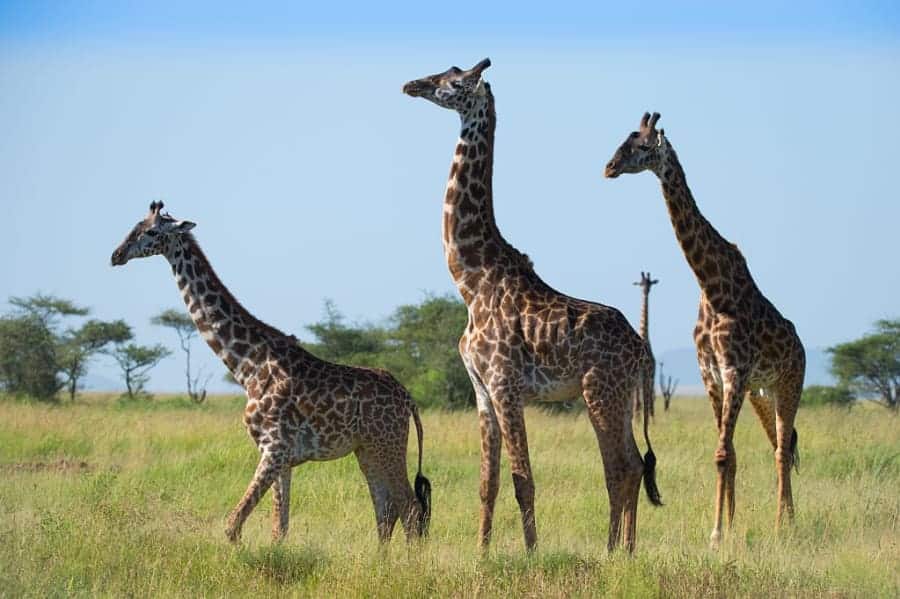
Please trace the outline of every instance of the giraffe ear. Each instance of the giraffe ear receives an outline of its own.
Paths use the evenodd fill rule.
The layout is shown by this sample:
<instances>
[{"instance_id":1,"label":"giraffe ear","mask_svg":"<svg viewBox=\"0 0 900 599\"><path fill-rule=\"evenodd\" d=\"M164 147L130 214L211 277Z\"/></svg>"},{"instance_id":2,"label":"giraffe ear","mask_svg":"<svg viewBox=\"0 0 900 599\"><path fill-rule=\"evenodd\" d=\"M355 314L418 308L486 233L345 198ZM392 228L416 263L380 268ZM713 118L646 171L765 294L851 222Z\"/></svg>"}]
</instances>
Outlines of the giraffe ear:
<instances>
[{"instance_id":1,"label":"giraffe ear","mask_svg":"<svg viewBox=\"0 0 900 599\"><path fill-rule=\"evenodd\" d=\"M173 229L177 231L182 233L187 232L194 228L196 225L196 223L189 221L179 221L174 224Z\"/></svg>"}]
</instances>

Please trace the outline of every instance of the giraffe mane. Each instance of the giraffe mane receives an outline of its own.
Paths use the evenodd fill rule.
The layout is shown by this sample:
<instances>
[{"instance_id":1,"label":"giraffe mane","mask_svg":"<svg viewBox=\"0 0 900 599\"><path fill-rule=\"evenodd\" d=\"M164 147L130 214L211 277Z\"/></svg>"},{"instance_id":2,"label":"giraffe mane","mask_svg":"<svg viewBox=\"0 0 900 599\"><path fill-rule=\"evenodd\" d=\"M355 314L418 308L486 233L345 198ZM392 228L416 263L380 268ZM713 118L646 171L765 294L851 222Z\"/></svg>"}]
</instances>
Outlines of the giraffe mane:
<instances>
[{"instance_id":1,"label":"giraffe mane","mask_svg":"<svg viewBox=\"0 0 900 599\"><path fill-rule=\"evenodd\" d=\"M196 258L204 268L211 283L221 289L224 301L232 305L244 315L248 325L257 327L264 333L272 337L287 339L293 343L297 343L297 338L293 335L289 335L285 333L277 328L266 323L256 317L235 298L228 287L221 281L212 265L194 236L190 233L184 233L184 238L188 241L196 255Z\"/></svg>"}]
</instances>

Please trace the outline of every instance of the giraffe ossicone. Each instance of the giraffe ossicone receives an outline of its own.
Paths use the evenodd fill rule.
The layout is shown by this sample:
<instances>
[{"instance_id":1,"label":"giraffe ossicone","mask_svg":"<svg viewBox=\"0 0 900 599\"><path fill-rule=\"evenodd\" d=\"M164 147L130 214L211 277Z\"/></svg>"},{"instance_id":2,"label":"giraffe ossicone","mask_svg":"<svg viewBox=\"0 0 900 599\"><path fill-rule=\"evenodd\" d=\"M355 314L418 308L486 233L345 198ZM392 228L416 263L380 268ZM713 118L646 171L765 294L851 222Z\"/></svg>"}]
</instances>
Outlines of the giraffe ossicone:
<instances>
[{"instance_id":1,"label":"giraffe ossicone","mask_svg":"<svg viewBox=\"0 0 900 599\"><path fill-rule=\"evenodd\" d=\"M660 113L644 113L638 131L630 133L606 165L605 175L610 178L650 170L658 177L676 237L701 289L700 306L694 336L702 379L713 408L719 434L714 460L717 467L717 487L714 525L710 540L716 547L723 536L723 515L727 516L727 525L731 527L735 506L736 456L733 441L736 422L743 400L749 398L775 451L778 486L777 528L785 517L793 518L794 508L791 486L791 467L796 464L797 438L794 422L799 405L805 371L805 351L793 324L783 316L756 286L744 257L735 245L724 239L700 211L687 184L683 168L662 129L655 129Z\"/></svg>"},{"instance_id":2,"label":"giraffe ossicone","mask_svg":"<svg viewBox=\"0 0 900 599\"><path fill-rule=\"evenodd\" d=\"M272 536L279 541L288 531L292 467L308 461L334 460L354 452L366 480L375 509L378 538L387 542L399 518L409 539L426 535L432 506L430 482L422 474L423 431L417 407L405 388L385 370L344 366L320 360L299 346L297 339L257 319L237 301L220 280L189 230L196 226L191 222L178 220L162 212L163 202L152 202L148 216L139 221L112 255L111 264L120 266L135 258L161 255L167 258L191 317L205 341L243 387L248 397L243 420L261 455L256 472L242 499L229 515L226 534L233 543L239 539L242 525L269 487L273 489L274 510ZM410 417L414 421L418 439L418 465L414 490L408 482L406 456Z\"/></svg>"},{"instance_id":3,"label":"giraffe ossicone","mask_svg":"<svg viewBox=\"0 0 900 599\"><path fill-rule=\"evenodd\" d=\"M490 543L495 503L498 491L501 439L507 446L517 502L520 508L526 548L533 549L537 540L534 506L534 482L530 463L523 407L526 400L561 400L582 393L600 445L610 503L609 550L623 541L629 552L635 547L637 502L642 478L652 504L661 504L655 481L655 460L644 418L644 434L648 450L643 461L634 440L631 422L631 396L635 389L647 389L644 381L648 356L644 342L616 308L569 297L554 290L535 273L531 261L503 238L494 220L492 189L493 154L496 119L493 92L481 76L490 63L487 58L466 71L457 67L404 84L403 91L459 113L461 126L443 202L443 246L450 274L468 308L468 322L458 347L477 396L481 434L481 509L479 543L486 548Z\"/></svg>"}]
</instances>

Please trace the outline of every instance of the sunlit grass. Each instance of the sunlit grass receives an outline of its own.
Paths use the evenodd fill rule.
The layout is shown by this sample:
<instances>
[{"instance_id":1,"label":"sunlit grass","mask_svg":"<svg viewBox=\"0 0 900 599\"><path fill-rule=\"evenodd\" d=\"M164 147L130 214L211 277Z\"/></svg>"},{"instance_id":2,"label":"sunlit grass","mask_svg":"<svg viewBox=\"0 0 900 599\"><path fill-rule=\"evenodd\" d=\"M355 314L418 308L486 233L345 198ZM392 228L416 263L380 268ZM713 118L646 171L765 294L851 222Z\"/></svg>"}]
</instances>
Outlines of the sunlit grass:
<instances>
[{"instance_id":1,"label":"sunlit grass","mask_svg":"<svg viewBox=\"0 0 900 599\"><path fill-rule=\"evenodd\" d=\"M200 408L170 396L134 405L95 395L70 407L0 401L0 596L109 595L161 596L274 594L305 596L710 596L897 596L900 592L900 533L900 420L876 406L847 412L825 409L801 409L798 424L802 462L794 483L798 519L780 535L774 535L775 481L772 452L748 405L737 432L738 469L737 512L734 530L718 553L706 549L713 513L715 432L709 407L704 400L677 399L671 412L659 415L651 433L659 460L658 479L666 506L654 510L642 496L635 557L605 554L608 508L596 440L585 417L528 411L529 441L536 480L539 551L531 556L524 555L520 521L506 464L496 513L494 543L487 558L477 551L479 437L475 413L425 412L425 469L433 484L434 520L429 541L408 548L399 530L387 552L378 552L372 506L354 459L301 466L294 474L291 530L285 543L277 547L269 541L271 502L267 496L245 525L243 546L235 549L224 540L224 517L243 493L257 459L240 421L240 398L214 398Z\"/></svg>"}]
</instances>

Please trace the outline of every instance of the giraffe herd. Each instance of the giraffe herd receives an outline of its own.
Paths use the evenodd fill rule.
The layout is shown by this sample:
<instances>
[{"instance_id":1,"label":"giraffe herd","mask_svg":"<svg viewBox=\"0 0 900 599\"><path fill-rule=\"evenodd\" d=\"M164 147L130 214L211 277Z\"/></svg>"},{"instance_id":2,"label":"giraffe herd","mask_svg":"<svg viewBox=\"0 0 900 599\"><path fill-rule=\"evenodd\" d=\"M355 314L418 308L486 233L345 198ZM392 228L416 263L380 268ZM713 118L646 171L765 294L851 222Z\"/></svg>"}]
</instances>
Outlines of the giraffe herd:
<instances>
[{"instance_id":1,"label":"giraffe herd","mask_svg":"<svg viewBox=\"0 0 900 599\"><path fill-rule=\"evenodd\" d=\"M529 456L524 407L526 401L560 401L581 393L598 441L610 507L607 549L634 550L641 481L651 504L662 505L655 475L656 458L649 437L655 366L647 332L647 296L654 281L642 272L643 308L639 334L615 307L570 297L550 287L538 276L530 260L502 237L494 218L492 184L496 116L493 92L482 74L491 64L487 58L468 70L456 68L405 83L403 92L459 113L461 122L443 202L442 241L449 272L468 310L468 322L459 342L459 351L475 392L481 436L479 545L485 550L490 545L495 504L499 489L501 446L506 447L527 550L534 550L537 540L534 480ZM159 254L167 258L186 306L201 336L244 388L247 398L243 421L260 454L254 477L227 521L226 536L237 543L243 523L270 486L274 499L272 538L282 540L288 528L292 468L307 461L333 460L354 452L371 494L379 541L388 541L399 519L409 540L426 536L431 515L431 484L422 472L423 432L418 410L408 391L387 371L331 364L305 351L294 338L260 321L241 305L219 279L191 232L195 224L164 213L162 202L155 202L111 256L112 265ZM682 167L655 114L646 114L605 167L607 178L649 170L658 176L677 239L701 289L699 317L694 334L700 371L717 423L715 519L710 543L716 547L734 516L736 459L733 437L741 402L748 396L774 448L778 482L777 526L793 515L790 470L795 463L797 436L794 425L805 369L804 349L793 327L759 291L738 248L724 239L700 212L687 185ZM407 447L410 419L414 421L418 443L417 473L412 486L407 477ZM634 438L631 416L643 411L643 457Z\"/></svg>"}]
</instances>

